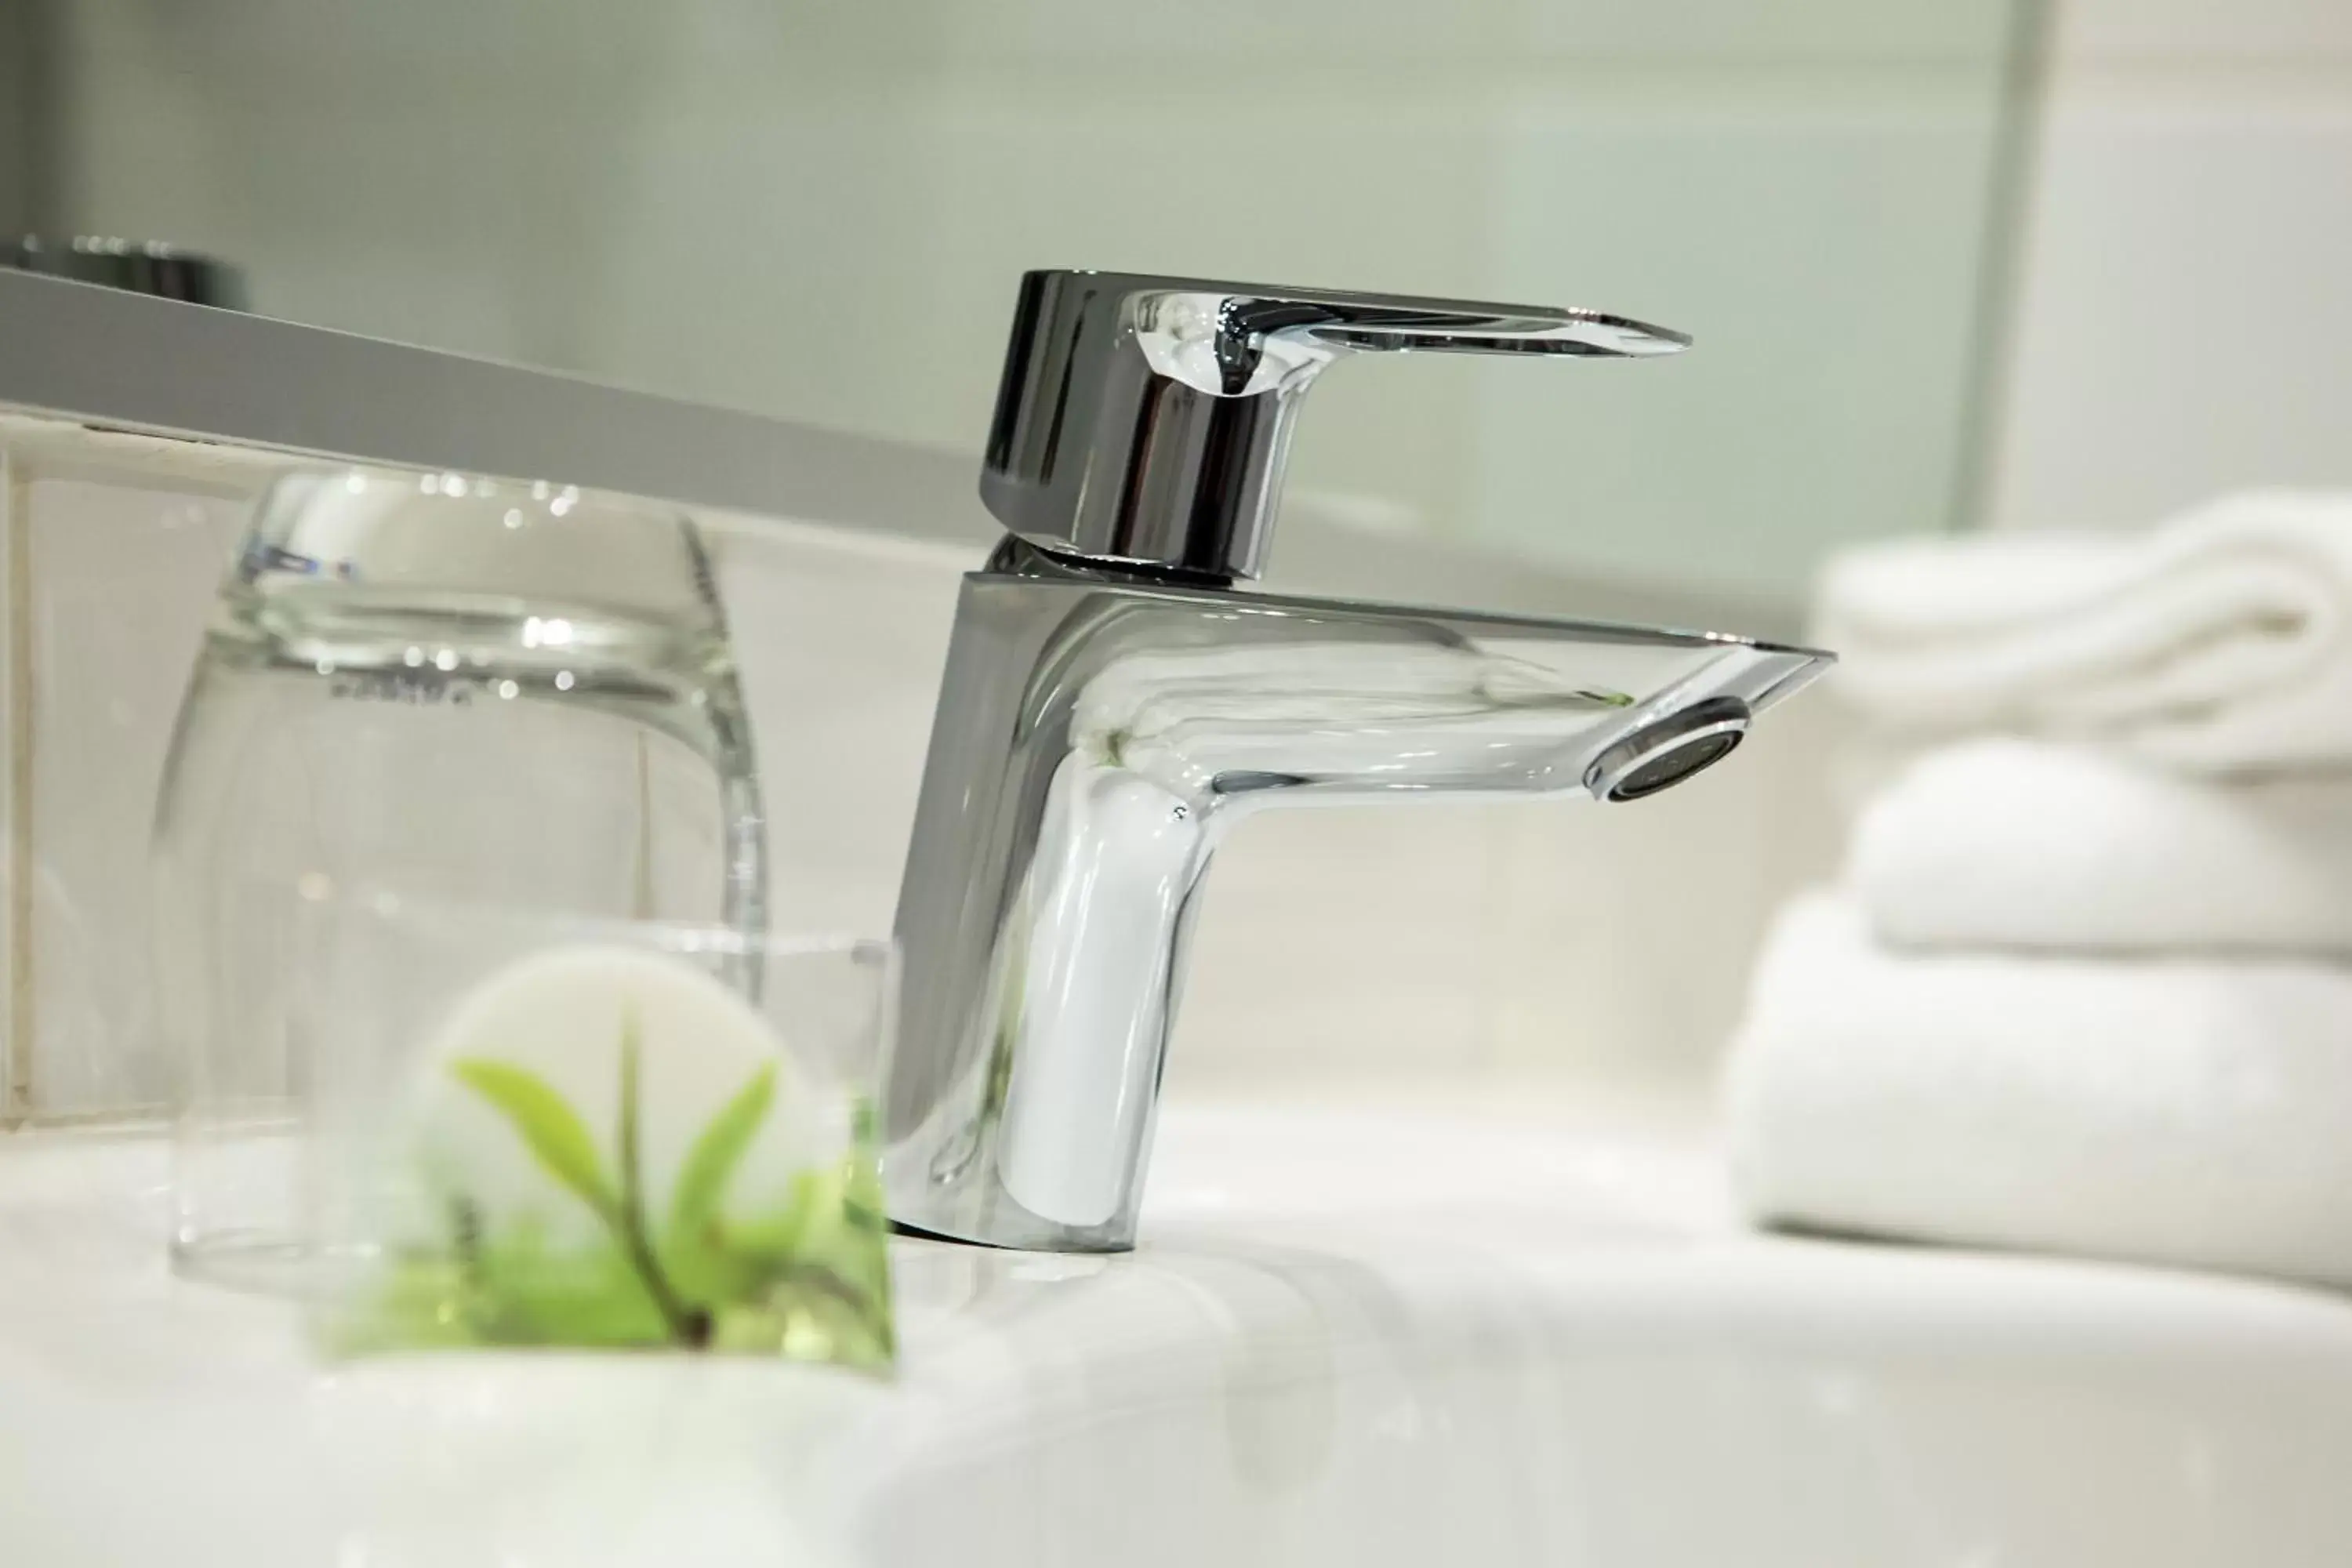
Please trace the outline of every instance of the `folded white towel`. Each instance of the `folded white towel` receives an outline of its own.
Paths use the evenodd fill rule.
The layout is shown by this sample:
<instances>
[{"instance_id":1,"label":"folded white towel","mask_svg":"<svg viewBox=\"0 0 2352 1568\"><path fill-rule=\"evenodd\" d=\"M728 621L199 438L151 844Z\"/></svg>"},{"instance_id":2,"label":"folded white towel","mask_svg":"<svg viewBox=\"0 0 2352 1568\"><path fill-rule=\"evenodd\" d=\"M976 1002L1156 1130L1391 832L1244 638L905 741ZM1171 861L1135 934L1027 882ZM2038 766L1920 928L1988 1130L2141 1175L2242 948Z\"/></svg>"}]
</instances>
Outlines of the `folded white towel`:
<instances>
[{"instance_id":1,"label":"folded white towel","mask_svg":"<svg viewBox=\"0 0 2352 1568\"><path fill-rule=\"evenodd\" d=\"M2273 952L2352 954L2352 777L2222 782L2183 777L2094 749L1997 737L1964 742L1921 756L1859 816L1846 872L1875 938L1896 946L2054 949L2087 952Z\"/></svg>"},{"instance_id":2,"label":"folded white towel","mask_svg":"<svg viewBox=\"0 0 2352 1568\"><path fill-rule=\"evenodd\" d=\"M1844 655L1837 689L1879 728L1917 736L1993 731L2095 737L2182 770L2223 773L2352 763L2352 495L2268 491L2230 497L2144 534L2008 533L1897 542L1848 552L1825 572L1817 609L1815 639Z\"/></svg>"},{"instance_id":3,"label":"folded white towel","mask_svg":"<svg viewBox=\"0 0 2352 1568\"><path fill-rule=\"evenodd\" d=\"M1768 946L1726 1087L1736 1189L1756 1219L1954 1243L2034 1249L2352 1284L2352 973L2296 961L2110 961L1971 955L1891 956L1873 947L1851 902L1815 896L1790 907Z\"/></svg>"}]
</instances>

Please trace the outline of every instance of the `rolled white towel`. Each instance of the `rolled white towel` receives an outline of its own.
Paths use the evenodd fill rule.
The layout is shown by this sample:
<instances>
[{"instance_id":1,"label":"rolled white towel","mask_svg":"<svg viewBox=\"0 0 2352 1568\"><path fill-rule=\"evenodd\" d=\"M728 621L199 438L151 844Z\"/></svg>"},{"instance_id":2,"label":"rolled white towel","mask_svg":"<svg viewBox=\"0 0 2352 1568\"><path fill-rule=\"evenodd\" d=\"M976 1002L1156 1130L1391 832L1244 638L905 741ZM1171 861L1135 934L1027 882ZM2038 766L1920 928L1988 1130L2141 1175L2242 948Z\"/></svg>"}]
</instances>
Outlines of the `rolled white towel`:
<instances>
[{"instance_id":1,"label":"rolled white towel","mask_svg":"<svg viewBox=\"0 0 2352 1568\"><path fill-rule=\"evenodd\" d=\"M2177 769L2208 773L2257 772L2352 763L2352 495L2263 490L2226 498L2143 534L2007 533L1895 542L1847 552L1824 573L1816 612L1815 639L1844 655L1837 689L1876 727L1917 738L1991 731L2097 738Z\"/></svg>"},{"instance_id":2,"label":"rolled white towel","mask_svg":"<svg viewBox=\"0 0 2352 1568\"><path fill-rule=\"evenodd\" d=\"M2097 749L1996 737L1963 742L1920 757L1858 817L1846 873L1875 938L1899 947L2071 950L2081 952L2270 952L2352 954L2352 776L2227 782L2186 778Z\"/></svg>"},{"instance_id":3,"label":"rolled white towel","mask_svg":"<svg viewBox=\"0 0 2352 1568\"><path fill-rule=\"evenodd\" d=\"M2298 961L2106 961L1990 955L1891 956L1873 947L1851 902L1816 895L1790 908L1768 945L1726 1086L1735 1191L1754 1219L1957 1244L2032 1249L2352 1285L2352 973Z\"/></svg>"}]
</instances>

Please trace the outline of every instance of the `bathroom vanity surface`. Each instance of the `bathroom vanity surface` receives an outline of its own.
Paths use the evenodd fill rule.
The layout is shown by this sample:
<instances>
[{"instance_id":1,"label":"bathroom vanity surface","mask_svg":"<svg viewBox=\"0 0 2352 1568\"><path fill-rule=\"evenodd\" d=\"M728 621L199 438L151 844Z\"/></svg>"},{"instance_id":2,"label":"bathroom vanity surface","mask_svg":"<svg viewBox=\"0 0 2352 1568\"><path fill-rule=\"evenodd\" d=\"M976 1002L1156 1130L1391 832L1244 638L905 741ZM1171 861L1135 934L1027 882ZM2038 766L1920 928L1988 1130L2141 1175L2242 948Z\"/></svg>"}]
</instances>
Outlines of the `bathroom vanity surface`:
<instances>
[{"instance_id":1,"label":"bathroom vanity surface","mask_svg":"<svg viewBox=\"0 0 2352 1568\"><path fill-rule=\"evenodd\" d=\"M609 1564L1591 1564L1595 1568L2126 1568L2352 1562L2352 1303L2314 1291L2116 1267L1748 1235L1730 1218L1704 1140L1433 1112L1175 1106L1164 1117L1138 1252L1112 1258L1031 1255L904 1241L897 1250L905 1362L892 1383L826 1369L667 1355L449 1354L333 1364L315 1358L298 1307L173 1280L162 1264L163 1152L153 1142L45 1138L0 1146L0 1563L35 1568L173 1563L176 1568L597 1568Z\"/></svg>"}]
</instances>

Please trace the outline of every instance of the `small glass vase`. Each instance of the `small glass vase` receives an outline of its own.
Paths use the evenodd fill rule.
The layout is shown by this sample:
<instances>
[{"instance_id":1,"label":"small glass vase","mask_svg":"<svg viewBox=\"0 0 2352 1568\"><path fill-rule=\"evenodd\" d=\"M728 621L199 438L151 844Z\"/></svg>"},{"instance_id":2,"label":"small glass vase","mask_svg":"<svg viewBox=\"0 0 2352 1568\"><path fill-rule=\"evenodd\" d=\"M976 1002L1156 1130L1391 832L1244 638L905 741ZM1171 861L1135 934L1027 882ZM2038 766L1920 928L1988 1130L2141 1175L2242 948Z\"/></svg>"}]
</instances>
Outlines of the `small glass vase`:
<instances>
[{"instance_id":1,"label":"small glass vase","mask_svg":"<svg viewBox=\"0 0 2352 1568\"><path fill-rule=\"evenodd\" d=\"M288 1026L310 1089L299 1165L312 1296L327 1348L339 1352L477 1347L684 1348L886 1366L895 1348L872 1100L893 1018L895 966L888 943L845 938L751 937L727 926L542 916L365 892L305 900L294 942L299 967Z\"/></svg>"}]
</instances>

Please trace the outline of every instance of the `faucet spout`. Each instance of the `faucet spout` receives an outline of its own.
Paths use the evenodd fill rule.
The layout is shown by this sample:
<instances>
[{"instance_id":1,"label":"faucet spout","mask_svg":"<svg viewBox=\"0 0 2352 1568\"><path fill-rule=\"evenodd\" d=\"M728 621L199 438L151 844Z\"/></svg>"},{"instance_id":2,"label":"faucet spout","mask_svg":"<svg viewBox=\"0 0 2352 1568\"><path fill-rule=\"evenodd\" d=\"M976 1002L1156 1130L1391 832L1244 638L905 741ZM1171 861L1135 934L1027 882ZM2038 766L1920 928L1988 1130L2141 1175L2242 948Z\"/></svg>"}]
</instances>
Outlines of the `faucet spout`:
<instances>
[{"instance_id":1,"label":"faucet spout","mask_svg":"<svg viewBox=\"0 0 2352 1568\"><path fill-rule=\"evenodd\" d=\"M1819 674L1828 655L1719 636L1250 594L1140 570L1074 563L1013 539L963 585L898 915L907 990L885 1091L886 1175L893 1219L921 1232L1000 1246L1108 1251L1131 1247L1165 1049L1181 994L1188 934L1215 847L1244 814L1277 806L1540 794L1628 800L1671 785L1730 752L1752 717Z\"/></svg>"}]
</instances>

